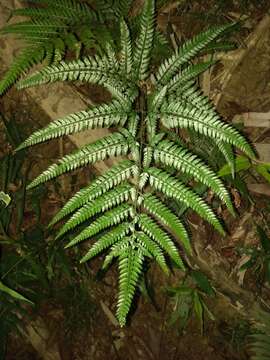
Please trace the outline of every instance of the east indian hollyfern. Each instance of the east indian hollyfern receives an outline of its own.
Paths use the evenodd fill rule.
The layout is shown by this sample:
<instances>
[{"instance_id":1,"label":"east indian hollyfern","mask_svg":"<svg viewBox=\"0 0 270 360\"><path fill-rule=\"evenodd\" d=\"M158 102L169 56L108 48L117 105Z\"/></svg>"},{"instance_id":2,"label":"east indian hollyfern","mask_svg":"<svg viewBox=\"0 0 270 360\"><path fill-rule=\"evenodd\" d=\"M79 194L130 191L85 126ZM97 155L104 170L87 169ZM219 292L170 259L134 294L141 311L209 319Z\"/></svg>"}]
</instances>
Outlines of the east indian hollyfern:
<instances>
[{"instance_id":1,"label":"east indian hollyfern","mask_svg":"<svg viewBox=\"0 0 270 360\"><path fill-rule=\"evenodd\" d=\"M73 196L56 215L50 226L69 216L59 231L58 237L65 237L67 233L83 223L87 224L79 234L66 244L67 249L89 239L89 248L80 262L86 262L102 253L106 254L103 267L107 268L116 257L119 264L119 293L117 317L121 326L125 324L137 286L148 258L153 259L167 275L172 265L185 272L185 260L180 254L179 249L188 256L192 251L189 237L183 222L167 205L169 198L177 201L196 212L223 234L222 225L209 204L181 179L187 176L209 187L233 213L233 207L228 192L216 174L185 145L174 142L172 132L185 129L210 139L228 154L235 146L249 156L254 157L253 149L239 132L220 118L208 99L201 94L195 84L196 77L213 63L193 64L191 60L232 26L231 24L210 29L189 40L160 65L155 72L150 59L156 30L155 17L155 0L146 0L140 19L140 29L135 39L130 33L130 28L122 18L120 26L121 48L119 53L108 47L104 54L49 66L21 81L18 88L24 88L57 81L75 81L88 82L104 86L112 95L112 101L73 114L52 122L45 128L37 131L21 144L20 149L65 135L93 128L112 128L112 133L65 156L42 173L29 185L28 189L83 166L92 165L109 157L114 157L116 163L111 168ZM94 242L100 231L103 235Z\"/></svg>"}]
</instances>

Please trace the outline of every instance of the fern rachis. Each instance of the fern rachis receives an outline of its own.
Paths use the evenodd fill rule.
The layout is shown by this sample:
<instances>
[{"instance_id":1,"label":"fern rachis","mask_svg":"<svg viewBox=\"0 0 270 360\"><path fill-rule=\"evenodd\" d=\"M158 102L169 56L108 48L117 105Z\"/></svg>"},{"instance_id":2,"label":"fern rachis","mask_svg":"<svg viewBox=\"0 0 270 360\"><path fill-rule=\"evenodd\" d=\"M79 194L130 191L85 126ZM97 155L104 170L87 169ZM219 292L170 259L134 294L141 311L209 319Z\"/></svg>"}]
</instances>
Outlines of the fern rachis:
<instances>
[{"instance_id":1,"label":"fern rachis","mask_svg":"<svg viewBox=\"0 0 270 360\"><path fill-rule=\"evenodd\" d=\"M77 132L89 128L114 126L119 128L109 135L61 159L58 164L53 164L30 184L30 188L76 168L103 160L108 157L128 156L128 160L122 160L88 186L75 194L53 219L51 226L66 216L72 215L60 229L58 236L63 236L86 220L90 224L68 243L66 247L74 246L89 238L91 245L81 262L87 261L102 252L109 251L105 259L104 267L108 266L116 256L119 261L119 270L120 274L117 316L121 325L125 324L135 290L143 270L144 258L154 258L166 274L169 270L167 264L170 260L181 270L186 269L178 248L182 245L187 255L192 252L188 234L183 223L166 205L163 198L171 198L181 202L193 210L223 233L223 229L217 217L209 204L176 176L165 171L169 165L183 174L187 174L211 189L226 205L233 213L233 207L228 193L218 176L203 161L193 154L191 150L180 146L170 139L166 133L161 130L165 128L187 128L209 137L217 143L236 146L249 155L253 156L252 149L242 135L230 125L225 123L215 112L210 102L194 89L193 78L210 64L190 68L181 76L182 64L188 61L224 31L228 26L211 29L185 44L170 58L161 64L155 77L149 75L151 68L150 63L155 33L155 0L146 0L141 20L140 32L135 43L131 39L129 26L122 20L121 27L121 54L114 54L112 50L102 57L57 64L48 67L34 74L19 84L19 88L41 84L48 81L74 81L78 79L100 84L111 89L113 99L110 104L103 104L83 112L70 115L64 119L56 120L45 128L34 133L19 148L30 146L64 135ZM101 76L93 76L93 66L99 69L100 74L108 69L108 73ZM93 244L94 236L101 231L106 232Z\"/></svg>"}]
</instances>

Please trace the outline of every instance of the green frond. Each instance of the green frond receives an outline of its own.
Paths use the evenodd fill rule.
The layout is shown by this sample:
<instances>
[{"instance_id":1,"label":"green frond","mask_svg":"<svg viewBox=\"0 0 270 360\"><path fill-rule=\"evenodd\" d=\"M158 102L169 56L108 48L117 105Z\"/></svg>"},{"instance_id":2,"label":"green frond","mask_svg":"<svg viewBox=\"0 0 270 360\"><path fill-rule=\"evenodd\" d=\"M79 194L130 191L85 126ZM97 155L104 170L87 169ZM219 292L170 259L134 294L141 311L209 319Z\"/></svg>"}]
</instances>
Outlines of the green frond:
<instances>
[{"instance_id":1,"label":"green frond","mask_svg":"<svg viewBox=\"0 0 270 360\"><path fill-rule=\"evenodd\" d=\"M125 21L123 19L120 24L121 38L121 47L120 60L120 64L121 72L127 77L130 73L133 67L133 53L130 35L129 29Z\"/></svg>"},{"instance_id":2,"label":"green frond","mask_svg":"<svg viewBox=\"0 0 270 360\"><path fill-rule=\"evenodd\" d=\"M167 233L160 228L156 222L152 220L149 216L145 214L141 214L138 219L138 225L141 229L144 232L162 248L179 267L183 270L185 270L185 267L181 258L179 254L179 252L174 243L170 238Z\"/></svg>"},{"instance_id":3,"label":"green frond","mask_svg":"<svg viewBox=\"0 0 270 360\"><path fill-rule=\"evenodd\" d=\"M48 6L46 7L32 7L26 8L16 9L12 12L12 16L24 16L29 17L32 19L38 19L42 18L49 19L60 19L64 21L69 24L74 22L78 22L78 19L86 21L96 21L98 18L98 16L94 10L89 8L86 3L82 3L75 1L65 0L60 5L59 1L46 1L48 0L42 2Z\"/></svg>"},{"instance_id":4,"label":"green frond","mask_svg":"<svg viewBox=\"0 0 270 360\"><path fill-rule=\"evenodd\" d=\"M119 291L117 309L117 318L119 322L120 326L124 326L126 322L126 317L129 312L139 278L141 276L143 269L143 256L140 250L135 249L130 246L126 251L119 256Z\"/></svg>"},{"instance_id":5,"label":"green frond","mask_svg":"<svg viewBox=\"0 0 270 360\"><path fill-rule=\"evenodd\" d=\"M139 125L140 119L137 113L135 112L131 112L129 115L128 125L128 129L130 133L131 133L134 138L136 137Z\"/></svg>"},{"instance_id":6,"label":"green frond","mask_svg":"<svg viewBox=\"0 0 270 360\"><path fill-rule=\"evenodd\" d=\"M73 229L80 224L89 219L95 215L101 212L105 212L107 210L124 202L127 202L131 197L134 190L131 185L125 184L120 185L109 191L93 201L93 200L88 202L78 210L72 216L61 228L56 238L60 237L67 232Z\"/></svg>"},{"instance_id":7,"label":"green frond","mask_svg":"<svg viewBox=\"0 0 270 360\"><path fill-rule=\"evenodd\" d=\"M109 253L106 256L103 263L102 268L102 269L106 269L110 265L114 258L118 257L126 251L130 246L130 237L125 237L113 245L112 246Z\"/></svg>"},{"instance_id":8,"label":"green frond","mask_svg":"<svg viewBox=\"0 0 270 360\"><path fill-rule=\"evenodd\" d=\"M153 216L165 226L175 236L179 239L186 252L191 255L192 251L189 236L184 226L178 217L160 200L152 194L147 194L143 196L143 201L142 206Z\"/></svg>"},{"instance_id":9,"label":"green frond","mask_svg":"<svg viewBox=\"0 0 270 360\"><path fill-rule=\"evenodd\" d=\"M192 208L196 212L203 218L213 225L220 233L224 234L224 231L220 223L212 209L210 207L201 197L191 190L185 185L164 171L152 167L145 171L150 175L149 178L150 185L157 191L161 191L166 197L174 199L183 203L188 207Z\"/></svg>"},{"instance_id":10,"label":"green frond","mask_svg":"<svg viewBox=\"0 0 270 360\"><path fill-rule=\"evenodd\" d=\"M69 242L65 247L66 248L76 245L81 242L95 235L101 231L109 227L113 227L113 226L118 224L129 217L133 215L133 208L127 204L123 204L107 212L89 225L78 235Z\"/></svg>"},{"instance_id":11,"label":"green frond","mask_svg":"<svg viewBox=\"0 0 270 360\"><path fill-rule=\"evenodd\" d=\"M111 157L123 155L127 155L130 145L127 140L122 134L118 133L113 133L91 144L85 146L80 149L75 151L71 154L65 156L56 164L51 165L51 166L37 177L28 187L28 189L32 188L40 184L50 180L67 172L75 170L79 167L84 166L88 164L93 164L98 161L101 161L105 159L109 156Z\"/></svg>"},{"instance_id":12,"label":"green frond","mask_svg":"<svg viewBox=\"0 0 270 360\"><path fill-rule=\"evenodd\" d=\"M89 129L98 128L106 128L115 125L121 124L122 127L125 123L127 118L128 107L124 108L122 104L115 100L109 104L103 104L90 109L78 112L52 122L46 127L35 132L17 148L17 151L23 148L65 135L69 135Z\"/></svg>"},{"instance_id":13,"label":"green frond","mask_svg":"<svg viewBox=\"0 0 270 360\"><path fill-rule=\"evenodd\" d=\"M105 86L108 81L108 86L113 86L113 83L117 83L117 80L112 80L112 77L118 77L118 69L112 68L108 62L107 57L100 57L96 55L92 57L86 57L80 60L76 60L68 62L63 61L57 64L54 64L46 67L41 70L34 73L27 78L19 82L18 87L20 89L39 85L50 82L63 81L74 81L76 80L103 85ZM124 83L121 88L125 88Z\"/></svg>"},{"instance_id":14,"label":"green frond","mask_svg":"<svg viewBox=\"0 0 270 360\"><path fill-rule=\"evenodd\" d=\"M253 150L244 137L231 125L224 122L218 116L206 111L200 110L197 108L184 103L179 103L173 102L163 106L160 114L163 125L168 128L189 128L203 135L211 138L214 140L221 140L225 143L231 144L239 148L251 158L255 157Z\"/></svg>"},{"instance_id":15,"label":"green frond","mask_svg":"<svg viewBox=\"0 0 270 360\"><path fill-rule=\"evenodd\" d=\"M185 43L178 49L176 51L171 57L167 59L162 63L157 71L156 76L156 80L158 85L165 85L169 82L176 72L180 71L182 65L188 62L194 57L210 43L219 36L223 33L230 27L235 24L228 24L221 26L212 28L206 31L201 33Z\"/></svg>"},{"instance_id":16,"label":"green frond","mask_svg":"<svg viewBox=\"0 0 270 360\"><path fill-rule=\"evenodd\" d=\"M130 231L130 224L128 223L124 223L119 225L115 228L103 236L99 239L97 241L90 249L86 254L81 260L80 263L83 263L88 261L121 239Z\"/></svg>"},{"instance_id":17,"label":"green frond","mask_svg":"<svg viewBox=\"0 0 270 360\"><path fill-rule=\"evenodd\" d=\"M137 231L136 236L138 240L150 253L154 258L160 267L164 272L164 273L168 275L169 273L169 269L166 263L165 256L164 258L163 252L159 245L143 232L138 232Z\"/></svg>"},{"instance_id":18,"label":"green frond","mask_svg":"<svg viewBox=\"0 0 270 360\"><path fill-rule=\"evenodd\" d=\"M160 163L163 165L173 167L177 170L180 170L182 173L191 175L198 181L212 189L214 193L218 195L220 199L224 201L231 212L233 213L233 206L229 194L226 189L222 182L214 172L200 159L190 151L178 145L171 141L163 140L155 147L154 152L154 159L156 163Z\"/></svg>"},{"instance_id":19,"label":"green frond","mask_svg":"<svg viewBox=\"0 0 270 360\"><path fill-rule=\"evenodd\" d=\"M155 12L155 0L145 0L143 12L140 23L140 32L138 38L136 42L134 54L134 60L136 72L136 78L140 80L144 80L148 76L149 66L151 55L150 57L151 52L154 34L155 26L154 20Z\"/></svg>"},{"instance_id":20,"label":"green frond","mask_svg":"<svg viewBox=\"0 0 270 360\"><path fill-rule=\"evenodd\" d=\"M176 90L178 89L182 89L182 86L193 79L197 78L200 74L204 72L210 67L217 62L215 61L207 61L209 62L200 63L193 65L192 65L188 67L178 74L175 75L171 80L166 87L167 90L168 88L168 92L178 91Z\"/></svg>"},{"instance_id":21,"label":"green frond","mask_svg":"<svg viewBox=\"0 0 270 360\"><path fill-rule=\"evenodd\" d=\"M102 175L98 176L99 177L88 186L82 189L75 194L63 207L55 216L48 226L52 226L66 216L82 206L86 203L93 200L97 198L109 190L132 177L138 174L138 168L136 164L129 160L122 160L119 164L115 165Z\"/></svg>"},{"instance_id":22,"label":"green frond","mask_svg":"<svg viewBox=\"0 0 270 360\"><path fill-rule=\"evenodd\" d=\"M0 95L3 95L17 80L19 78L23 75L25 71L29 70L33 65L38 63L42 61L45 57L45 53L44 49L40 46L35 46L33 47L27 47L20 52L17 58L13 61L11 65L0 82Z\"/></svg>"},{"instance_id":23,"label":"green frond","mask_svg":"<svg viewBox=\"0 0 270 360\"><path fill-rule=\"evenodd\" d=\"M154 151L152 147L147 146L147 147L144 148L143 155L143 168L148 168L150 165L152 161L153 157L153 155Z\"/></svg>"},{"instance_id":24,"label":"green frond","mask_svg":"<svg viewBox=\"0 0 270 360\"><path fill-rule=\"evenodd\" d=\"M53 36L58 35L59 29L64 29L68 26L59 21L56 23L52 24L50 20L46 19L39 19L41 20L30 21L26 21L9 25L7 25L0 30L0 34L14 34L21 35L24 37L29 37L42 35L40 36L44 37L49 36Z\"/></svg>"}]
</instances>

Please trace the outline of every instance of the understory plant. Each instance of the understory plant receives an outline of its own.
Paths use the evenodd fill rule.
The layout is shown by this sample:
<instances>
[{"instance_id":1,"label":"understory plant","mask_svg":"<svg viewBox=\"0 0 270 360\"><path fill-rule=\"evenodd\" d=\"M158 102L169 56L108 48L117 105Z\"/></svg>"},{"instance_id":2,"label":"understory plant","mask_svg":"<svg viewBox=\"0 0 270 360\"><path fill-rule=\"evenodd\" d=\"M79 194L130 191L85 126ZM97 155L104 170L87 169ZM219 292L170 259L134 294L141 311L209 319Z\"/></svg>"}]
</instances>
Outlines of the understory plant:
<instances>
[{"instance_id":1,"label":"understory plant","mask_svg":"<svg viewBox=\"0 0 270 360\"><path fill-rule=\"evenodd\" d=\"M120 24L121 48L119 52L108 46L103 54L48 66L20 81L18 87L23 88L59 81L77 81L101 85L112 93L112 100L54 121L44 128L35 132L19 146L18 150L52 139L93 128L111 128L110 134L65 156L48 168L29 185L29 189L80 167L92 165L109 157L114 158L116 162L111 168L73 196L54 217L49 226L64 220L57 237L66 237L67 233L84 223L86 227L66 244L66 248L77 246L86 239L88 248L80 263L87 262L101 253L106 252L103 268L106 269L116 257L119 265L119 295L117 309L117 317L121 326L125 324L139 280L144 270L144 262L154 258L166 275L172 266L185 271L185 256L191 255L192 249L189 236L182 219L178 218L168 205L168 200L172 199L191 209L211 224L223 235L224 231L219 219L209 204L191 188L194 180L207 186L234 213L233 207L228 191L213 170L192 151L192 146L186 141L188 132L195 132L216 144L229 161L233 162L233 148L237 147L249 157L255 157L251 146L237 130L220 118L210 100L201 93L196 84L197 76L212 65L212 61L200 63L193 61L194 57L226 31L231 28L232 24L212 28L201 33L185 43L157 67L153 66L152 52L156 28L154 0L146 0L139 20L139 33L134 37L126 21L122 19Z\"/></svg>"},{"instance_id":2,"label":"understory plant","mask_svg":"<svg viewBox=\"0 0 270 360\"><path fill-rule=\"evenodd\" d=\"M10 87L36 64L40 64L47 65L57 63L66 58L76 58L94 51L102 52L107 43L111 43L118 38L119 30L118 24L121 17L128 17L128 12L133 0L115 0L111 1L105 0L90 1L89 3L76 0L30 0L26 3L22 0L22 5L11 12L10 17L14 23L4 25L0 30L0 35L9 36L13 35L21 41L21 49L14 59L11 65L0 82L0 95L3 95ZM166 49L166 44L165 37L158 32L155 39L155 44L159 46L159 51ZM163 6L167 1L162 0L157 2L159 7ZM132 27L136 28L137 22L135 17L132 22Z\"/></svg>"}]
</instances>

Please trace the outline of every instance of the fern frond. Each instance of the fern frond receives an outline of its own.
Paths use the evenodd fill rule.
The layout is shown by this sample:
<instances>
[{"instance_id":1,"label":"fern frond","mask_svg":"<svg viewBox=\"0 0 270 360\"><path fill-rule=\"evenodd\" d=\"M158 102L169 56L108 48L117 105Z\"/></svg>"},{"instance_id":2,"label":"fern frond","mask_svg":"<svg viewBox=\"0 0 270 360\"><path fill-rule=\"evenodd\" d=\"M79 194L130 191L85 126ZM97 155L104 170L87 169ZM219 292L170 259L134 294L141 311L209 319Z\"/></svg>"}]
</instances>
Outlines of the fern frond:
<instances>
[{"instance_id":1,"label":"fern frond","mask_svg":"<svg viewBox=\"0 0 270 360\"><path fill-rule=\"evenodd\" d=\"M133 51L131 41L130 34L128 26L124 20L122 20L120 25L121 37L121 44L120 63L120 67L122 72L125 76L129 75L132 69L133 65Z\"/></svg>"},{"instance_id":2,"label":"fern frond","mask_svg":"<svg viewBox=\"0 0 270 360\"><path fill-rule=\"evenodd\" d=\"M249 348L251 352L250 360L268 360L270 357L270 316L268 312L259 309L259 311L256 311L255 317L255 321L253 325L253 330L257 332L250 335L250 341Z\"/></svg>"},{"instance_id":3,"label":"fern frond","mask_svg":"<svg viewBox=\"0 0 270 360\"><path fill-rule=\"evenodd\" d=\"M81 242L95 235L101 231L109 227L116 225L126 219L133 214L132 210L134 209L131 206L126 204L123 204L111 210L106 212L103 216L100 217L88 226L78 235L68 243L65 247L66 248L76 245Z\"/></svg>"},{"instance_id":4,"label":"fern frond","mask_svg":"<svg viewBox=\"0 0 270 360\"><path fill-rule=\"evenodd\" d=\"M9 87L11 87L17 80L19 78L23 75L25 71L29 70L33 65L39 63L44 59L45 55L45 50L40 46L35 46L33 47L27 47L23 50L21 52L11 65L0 82L0 95L3 95Z\"/></svg>"},{"instance_id":5,"label":"fern frond","mask_svg":"<svg viewBox=\"0 0 270 360\"><path fill-rule=\"evenodd\" d=\"M66 216L82 206L86 203L95 199L114 187L127 180L131 177L137 175L138 171L138 167L132 161L124 160L116 165L115 165L105 173L101 175L94 181L88 186L82 189L75 194L64 206L55 216L48 226L52 226Z\"/></svg>"},{"instance_id":6,"label":"fern frond","mask_svg":"<svg viewBox=\"0 0 270 360\"><path fill-rule=\"evenodd\" d=\"M200 111L199 109L183 103L171 103L169 104L165 104L161 110L161 117L163 125L168 128L189 128L205 136L211 137L213 140L217 139L236 146L250 157L255 158L254 151L242 135L234 128L230 125L220 120L219 117L205 111Z\"/></svg>"},{"instance_id":7,"label":"fern frond","mask_svg":"<svg viewBox=\"0 0 270 360\"><path fill-rule=\"evenodd\" d=\"M130 228L130 224L128 223L124 223L119 225L115 228L103 236L95 243L81 260L80 263L83 263L88 261L92 258L98 255L98 254L106 249L124 237L129 232Z\"/></svg>"},{"instance_id":8,"label":"fern frond","mask_svg":"<svg viewBox=\"0 0 270 360\"><path fill-rule=\"evenodd\" d=\"M162 250L159 245L143 232L138 232L137 231L136 236L139 242L147 249L157 262L160 267L164 272L164 273L168 275L169 271L169 269L166 263L165 257L164 256Z\"/></svg>"},{"instance_id":9,"label":"fern frond","mask_svg":"<svg viewBox=\"0 0 270 360\"><path fill-rule=\"evenodd\" d=\"M136 43L134 54L134 60L136 72L136 78L140 80L144 80L148 75L150 59L150 55L152 47L153 40L154 34L154 26L155 4L155 0L145 0L145 3L142 16L141 15L140 27L140 31L139 36Z\"/></svg>"},{"instance_id":10,"label":"fern frond","mask_svg":"<svg viewBox=\"0 0 270 360\"><path fill-rule=\"evenodd\" d=\"M156 80L158 85L165 85L169 82L176 72L180 71L182 65L186 63L199 53L202 49L223 33L230 27L235 24L228 24L221 26L212 28L206 31L199 34L192 39L188 41L169 58L162 63L157 71Z\"/></svg>"},{"instance_id":11,"label":"fern frond","mask_svg":"<svg viewBox=\"0 0 270 360\"><path fill-rule=\"evenodd\" d=\"M127 184L123 184L116 187L105 194L101 196L94 201L90 201L88 202L73 214L71 218L63 225L58 233L56 238L62 237L62 235L78 226L80 224L101 212L104 212L111 208L129 200L132 197L135 190L131 185Z\"/></svg>"},{"instance_id":12,"label":"fern frond","mask_svg":"<svg viewBox=\"0 0 270 360\"><path fill-rule=\"evenodd\" d=\"M98 20L98 14L94 10L89 8L86 3L81 3L73 1L65 0L61 4L57 1L47 1L47 0L43 2L48 6L46 7L32 7L12 10L12 16L24 16L29 17L32 19L38 19L43 18L48 19L58 19L65 20L65 23L70 24L74 22L83 21L94 21Z\"/></svg>"},{"instance_id":13,"label":"fern frond","mask_svg":"<svg viewBox=\"0 0 270 360\"><path fill-rule=\"evenodd\" d=\"M220 233L224 234L224 231L219 221L213 211L207 203L199 196L178 180L171 176L167 173L158 169L152 167L145 171L150 175L149 180L150 184L155 190L160 191L169 198L172 198L183 203L188 207L192 208L196 212L203 218L213 225Z\"/></svg>"},{"instance_id":14,"label":"fern frond","mask_svg":"<svg viewBox=\"0 0 270 360\"><path fill-rule=\"evenodd\" d=\"M143 196L143 201L142 206L153 216L164 225L166 226L169 231L179 239L186 252L191 255L192 251L189 236L184 226L177 216L160 200L152 194L147 194Z\"/></svg>"},{"instance_id":15,"label":"fern frond","mask_svg":"<svg viewBox=\"0 0 270 360\"><path fill-rule=\"evenodd\" d=\"M212 189L214 193L218 195L220 199L224 201L229 209L233 214L233 206L228 192L222 182L217 176L204 162L191 152L186 149L181 147L173 142L166 140L162 140L157 146L154 151L154 158L156 162L167 166L171 166L178 170L182 171L185 174L191 175L198 181Z\"/></svg>"},{"instance_id":16,"label":"fern frond","mask_svg":"<svg viewBox=\"0 0 270 360\"><path fill-rule=\"evenodd\" d=\"M113 81L111 77L118 77L118 69L112 68L108 62L107 57L101 57L97 56L91 57L86 57L81 60L76 60L68 62L63 61L58 64L51 65L46 67L40 71L34 73L27 78L21 81L18 85L19 89L35 86L50 82L63 81L73 81L77 80L87 82L103 85L109 80ZM122 88L125 88L124 83Z\"/></svg>"},{"instance_id":17,"label":"fern frond","mask_svg":"<svg viewBox=\"0 0 270 360\"><path fill-rule=\"evenodd\" d=\"M121 239L111 247L110 251L106 256L103 263L102 268L103 270L107 268L110 265L114 258L118 257L122 254L129 248L130 244L130 237L125 237Z\"/></svg>"},{"instance_id":18,"label":"fern frond","mask_svg":"<svg viewBox=\"0 0 270 360\"><path fill-rule=\"evenodd\" d=\"M217 62L215 61L207 61L209 62L195 64L188 67L184 70L178 74L173 77L166 87L169 93L170 92L177 91L177 89L181 89L183 85L195 78L197 78L200 74L204 72L210 67Z\"/></svg>"},{"instance_id":19,"label":"fern frond","mask_svg":"<svg viewBox=\"0 0 270 360\"><path fill-rule=\"evenodd\" d=\"M145 214L141 214L138 219L138 225L141 229L147 235L159 245L170 257L182 270L185 270L185 267L177 249L174 243L170 238L166 232L162 230L161 229L149 216Z\"/></svg>"},{"instance_id":20,"label":"fern frond","mask_svg":"<svg viewBox=\"0 0 270 360\"><path fill-rule=\"evenodd\" d=\"M61 119L54 121L44 128L35 132L17 148L17 151L29 146L30 146L65 135L69 135L89 129L107 127L120 124L122 127L125 123L127 118L128 107L122 107L124 105L115 100L109 104L103 104L90 109L86 111L81 111L67 116Z\"/></svg>"},{"instance_id":21,"label":"fern frond","mask_svg":"<svg viewBox=\"0 0 270 360\"><path fill-rule=\"evenodd\" d=\"M127 155L130 145L127 140L122 134L118 133L113 133L91 144L85 146L80 149L75 151L71 154L65 156L60 160L58 164L53 164L33 181L28 187L28 190L40 184L50 180L61 175L65 173L76 169L79 167L84 166L88 164L92 164L98 161L104 160L108 156L114 156Z\"/></svg>"},{"instance_id":22,"label":"fern frond","mask_svg":"<svg viewBox=\"0 0 270 360\"><path fill-rule=\"evenodd\" d=\"M126 318L131 306L132 299L133 299L138 281L143 269L143 256L140 250L134 249L130 246L124 253L119 256L119 291L117 309L117 316L120 326L124 326L126 322Z\"/></svg>"}]
</instances>

